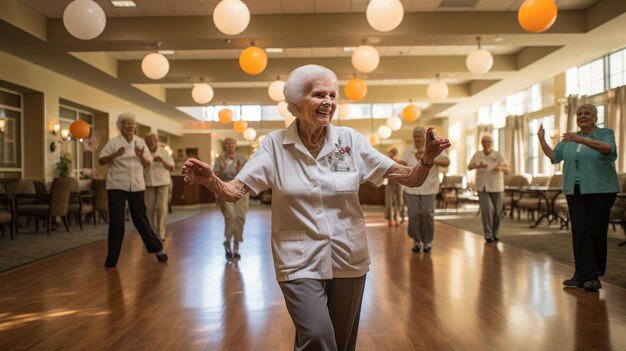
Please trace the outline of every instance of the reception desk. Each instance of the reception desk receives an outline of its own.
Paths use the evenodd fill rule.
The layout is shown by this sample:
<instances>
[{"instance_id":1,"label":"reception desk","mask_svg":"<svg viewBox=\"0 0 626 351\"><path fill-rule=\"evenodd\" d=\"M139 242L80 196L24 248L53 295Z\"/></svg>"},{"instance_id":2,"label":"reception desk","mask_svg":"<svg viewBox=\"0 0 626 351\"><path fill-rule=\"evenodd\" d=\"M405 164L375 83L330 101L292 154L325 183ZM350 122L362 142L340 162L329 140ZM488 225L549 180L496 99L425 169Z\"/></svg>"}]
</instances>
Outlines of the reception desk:
<instances>
[{"instance_id":1,"label":"reception desk","mask_svg":"<svg viewBox=\"0 0 626 351\"><path fill-rule=\"evenodd\" d=\"M216 199L215 194L205 187L197 184L191 185L185 183L182 175L172 175L172 182L173 186L172 193L172 199L171 204L174 206L183 206L203 204L215 203Z\"/></svg>"}]
</instances>

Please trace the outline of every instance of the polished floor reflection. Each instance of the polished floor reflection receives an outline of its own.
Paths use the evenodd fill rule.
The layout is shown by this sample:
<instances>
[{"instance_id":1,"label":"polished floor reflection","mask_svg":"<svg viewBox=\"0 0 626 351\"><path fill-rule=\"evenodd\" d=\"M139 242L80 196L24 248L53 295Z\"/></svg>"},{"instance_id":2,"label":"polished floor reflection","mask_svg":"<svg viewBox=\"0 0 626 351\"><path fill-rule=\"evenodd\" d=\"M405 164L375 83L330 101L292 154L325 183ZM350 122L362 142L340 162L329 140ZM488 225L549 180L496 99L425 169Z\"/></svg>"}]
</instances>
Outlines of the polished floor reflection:
<instances>
[{"instance_id":1,"label":"polished floor reflection","mask_svg":"<svg viewBox=\"0 0 626 351\"><path fill-rule=\"evenodd\" d=\"M127 235L117 269L104 269L103 264L106 247L104 242L47 259L0 276L0 350L292 350L294 331L274 276L269 237L269 210L265 207L252 207L248 217L240 261L229 262L224 258L222 242L223 223L219 212L212 208L197 216L170 225L171 235L166 243L171 262L159 265L153 255L146 254L138 235ZM501 244L485 244L480 236L437 222L434 248L431 254L412 254L405 227L388 228L380 213L368 213L366 219L372 266L368 275L357 350L621 350L626 348L626 290L606 283L600 293L587 293L580 289L563 289L560 281L572 273L573 268L535 254Z\"/></svg>"}]
</instances>

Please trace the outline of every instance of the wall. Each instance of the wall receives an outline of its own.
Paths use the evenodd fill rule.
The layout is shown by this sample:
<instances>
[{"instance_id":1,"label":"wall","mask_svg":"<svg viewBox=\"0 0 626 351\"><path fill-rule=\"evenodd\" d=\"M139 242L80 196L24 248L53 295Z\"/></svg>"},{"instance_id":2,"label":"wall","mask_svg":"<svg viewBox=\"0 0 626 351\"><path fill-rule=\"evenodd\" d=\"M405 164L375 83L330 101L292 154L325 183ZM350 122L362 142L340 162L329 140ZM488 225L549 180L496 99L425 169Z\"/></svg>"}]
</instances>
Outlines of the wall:
<instances>
[{"instance_id":1,"label":"wall","mask_svg":"<svg viewBox=\"0 0 626 351\"><path fill-rule=\"evenodd\" d=\"M59 99L62 98L106 113L110 116L106 132L113 137L120 134L114 122L118 115L124 112L132 112L136 114L139 123L156 128L167 130L173 134L182 135L182 127L180 123L163 115L159 115L150 110L141 107L93 87L80 82L3 52L0 52L0 79L40 92L44 93L44 104L43 109L44 119L44 134L49 139L40 146L40 151L45 156L44 173L39 175L30 175L34 177L45 177L49 182L54 176L54 166L59 156L58 152L51 153L46 145L54 140L52 135L48 132L53 124L58 123Z\"/></svg>"}]
</instances>

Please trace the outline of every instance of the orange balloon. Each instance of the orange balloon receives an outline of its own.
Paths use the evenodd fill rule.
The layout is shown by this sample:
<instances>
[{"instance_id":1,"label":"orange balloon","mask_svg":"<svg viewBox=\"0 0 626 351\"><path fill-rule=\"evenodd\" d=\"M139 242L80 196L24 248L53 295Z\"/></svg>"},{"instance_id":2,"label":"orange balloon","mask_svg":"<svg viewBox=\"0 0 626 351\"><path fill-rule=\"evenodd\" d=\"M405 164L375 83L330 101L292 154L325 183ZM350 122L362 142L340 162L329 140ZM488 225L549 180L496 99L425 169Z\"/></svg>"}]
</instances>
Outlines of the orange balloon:
<instances>
[{"instance_id":1,"label":"orange balloon","mask_svg":"<svg viewBox=\"0 0 626 351\"><path fill-rule=\"evenodd\" d=\"M523 29L529 32L537 33L546 31L548 29L555 23L557 16L558 8L554 1L555 0L526 0L520 7L518 14L518 21Z\"/></svg>"},{"instance_id":2,"label":"orange balloon","mask_svg":"<svg viewBox=\"0 0 626 351\"><path fill-rule=\"evenodd\" d=\"M261 49L257 47L248 47L242 51L239 57L239 64L242 70L246 73L251 75L255 75L259 74L265 70L268 61L266 53Z\"/></svg>"},{"instance_id":3,"label":"orange balloon","mask_svg":"<svg viewBox=\"0 0 626 351\"><path fill-rule=\"evenodd\" d=\"M230 109L226 108L224 108L218 112L218 115L220 123L225 124L226 124L231 122L233 117L233 113Z\"/></svg>"},{"instance_id":4,"label":"orange balloon","mask_svg":"<svg viewBox=\"0 0 626 351\"><path fill-rule=\"evenodd\" d=\"M411 122L416 120L420 117L422 112L420 108L417 106L413 104L409 104L404 108L402 112L402 116L405 121Z\"/></svg>"},{"instance_id":5,"label":"orange balloon","mask_svg":"<svg viewBox=\"0 0 626 351\"><path fill-rule=\"evenodd\" d=\"M233 125L234 130L238 132L243 132L248 127L248 123L245 121L241 119L235 121Z\"/></svg>"},{"instance_id":6,"label":"orange balloon","mask_svg":"<svg viewBox=\"0 0 626 351\"><path fill-rule=\"evenodd\" d=\"M367 86L364 81L354 78L347 82L344 90L346 95L350 100L357 101L362 99L366 96L367 92Z\"/></svg>"},{"instance_id":7,"label":"orange balloon","mask_svg":"<svg viewBox=\"0 0 626 351\"><path fill-rule=\"evenodd\" d=\"M75 120L70 126L70 133L73 138L77 139L81 138L85 138L89 136L90 130L88 123L83 120Z\"/></svg>"}]
</instances>

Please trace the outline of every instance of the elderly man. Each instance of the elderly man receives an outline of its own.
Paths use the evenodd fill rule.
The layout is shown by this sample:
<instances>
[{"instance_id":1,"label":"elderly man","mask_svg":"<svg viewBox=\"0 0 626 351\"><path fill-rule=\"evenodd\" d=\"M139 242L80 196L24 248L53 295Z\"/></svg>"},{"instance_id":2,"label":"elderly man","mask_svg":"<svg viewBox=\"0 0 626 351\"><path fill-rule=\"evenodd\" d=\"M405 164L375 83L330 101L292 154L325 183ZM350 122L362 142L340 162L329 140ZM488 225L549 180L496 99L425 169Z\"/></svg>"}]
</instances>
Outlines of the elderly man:
<instances>
[{"instance_id":1,"label":"elderly man","mask_svg":"<svg viewBox=\"0 0 626 351\"><path fill-rule=\"evenodd\" d=\"M146 144L153 158L152 164L144 169L144 177L146 185L145 196L145 200L148 218L153 228L164 242L166 238L166 232L169 194L171 179L170 171L174 170L174 161L167 151L158 145L157 136L153 133L149 133L144 138Z\"/></svg>"},{"instance_id":2,"label":"elderly man","mask_svg":"<svg viewBox=\"0 0 626 351\"><path fill-rule=\"evenodd\" d=\"M484 149L475 153L471 159L467 170L477 170L475 183L478 194L480 208L482 217L484 236L487 243L499 240L498 236L502 207L502 193L504 190L504 173L508 173L509 169L508 161L503 155L493 149L493 140L491 136L485 134L480 141Z\"/></svg>"}]
</instances>

